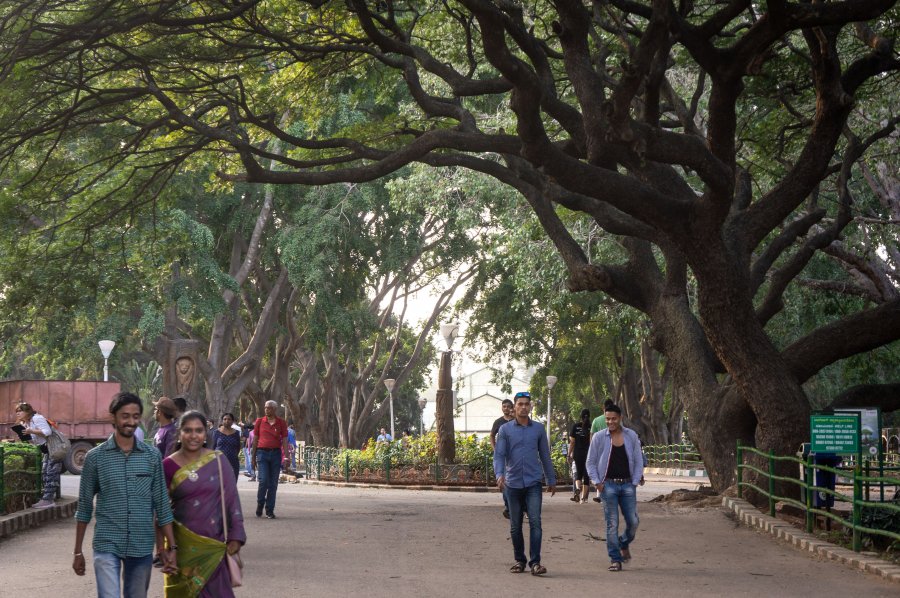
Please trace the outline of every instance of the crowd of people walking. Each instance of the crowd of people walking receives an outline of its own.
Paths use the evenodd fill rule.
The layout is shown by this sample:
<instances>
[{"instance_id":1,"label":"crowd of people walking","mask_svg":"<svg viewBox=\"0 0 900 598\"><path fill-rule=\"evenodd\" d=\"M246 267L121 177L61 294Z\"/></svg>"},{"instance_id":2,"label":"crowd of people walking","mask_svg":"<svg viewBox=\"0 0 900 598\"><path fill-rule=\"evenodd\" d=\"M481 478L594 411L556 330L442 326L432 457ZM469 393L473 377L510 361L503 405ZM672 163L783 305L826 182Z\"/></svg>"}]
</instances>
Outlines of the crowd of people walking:
<instances>
[{"instance_id":1,"label":"crowd of people walking","mask_svg":"<svg viewBox=\"0 0 900 598\"><path fill-rule=\"evenodd\" d=\"M247 539L237 485L242 450L249 480L258 481L255 515L274 519L279 477L284 467L295 467L293 427L277 415L277 403L269 401L252 425L236 424L234 415L226 412L215 427L200 411L187 410L185 399L161 397L153 403L157 430L151 441L141 442L142 401L135 394L117 393L109 408L114 430L108 440L87 453L80 482L72 567L78 576L86 573L83 543L89 521L96 519L92 544L97 591L99 597L146 597L154 564L163 570L165 597L233 597L232 587L240 584L240 551ZM644 460L640 440L634 431L623 426L620 407L607 400L602 415L592 421L589 409L581 410L580 419L569 429L568 458L573 468L574 502L586 504L592 483L599 494L594 500L603 504L610 572L618 572L629 559L638 527L636 488L643 483ZM503 495L503 514L509 521L514 562L509 571L545 575L548 569L541 561L542 529L541 515L544 487L555 496L557 482L545 426L531 418L531 395L526 391L502 402L502 416L495 421L490 434L497 485ZM42 499L33 506L38 509L54 506L62 464L46 450L54 423L25 402L16 406L17 433L42 449ZM527 515L529 534L527 555L523 524ZM390 436L382 429L380 438L390 443ZM620 534L620 511L626 528Z\"/></svg>"}]
</instances>

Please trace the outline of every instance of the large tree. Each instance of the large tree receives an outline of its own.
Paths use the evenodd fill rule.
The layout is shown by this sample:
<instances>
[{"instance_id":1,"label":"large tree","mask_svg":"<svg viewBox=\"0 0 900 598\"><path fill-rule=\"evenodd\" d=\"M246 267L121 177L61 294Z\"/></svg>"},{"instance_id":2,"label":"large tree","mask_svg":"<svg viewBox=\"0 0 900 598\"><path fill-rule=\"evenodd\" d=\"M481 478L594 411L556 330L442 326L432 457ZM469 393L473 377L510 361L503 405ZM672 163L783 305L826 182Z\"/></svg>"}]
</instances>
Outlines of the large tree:
<instances>
[{"instance_id":1,"label":"large tree","mask_svg":"<svg viewBox=\"0 0 900 598\"><path fill-rule=\"evenodd\" d=\"M786 291L813 258L858 225L851 180L873 148L889 147L898 118L886 97L896 91L895 0L791 2L624 0L534 2L471 0L436 2L165 0L139 4L124 0L8 0L0 2L0 93L0 155L8 173L15 171L20 152L54 159L71 135L100 126L121 127L122 141L70 173L54 172L57 197L70 198L110 175L128 171L151 191L194 154L217 155L222 179L308 185L373 180L413 161L478 169L517 189L538 218L568 268L570 290L602 292L643 312L652 321L654 346L666 355L714 483L719 489L731 483L735 439L781 453L791 453L805 434L809 403L801 385L830 363L889 344L900 336L900 299L883 297L786 343L767 334L766 326L782 309ZM593 263L554 210L554 204L587 214L626 248L620 262ZM362 88L384 99L368 123L351 122L326 132L311 125ZM290 107L308 126L283 126L278 117Z\"/></svg>"}]
</instances>

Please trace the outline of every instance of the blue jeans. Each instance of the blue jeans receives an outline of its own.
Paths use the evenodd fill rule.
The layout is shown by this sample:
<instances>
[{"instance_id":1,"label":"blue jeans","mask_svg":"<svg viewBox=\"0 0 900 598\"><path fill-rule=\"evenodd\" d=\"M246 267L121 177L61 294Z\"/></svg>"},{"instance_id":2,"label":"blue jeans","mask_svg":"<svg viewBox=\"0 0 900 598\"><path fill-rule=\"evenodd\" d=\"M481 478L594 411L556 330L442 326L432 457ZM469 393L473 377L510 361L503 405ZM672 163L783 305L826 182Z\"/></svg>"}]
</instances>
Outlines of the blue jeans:
<instances>
[{"instance_id":1,"label":"blue jeans","mask_svg":"<svg viewBox=\"0 0 900 598\"><path fill-rule=\"evenodd\" d=\"M150 581L152 566L152 555L141 557L130 557L122 558L110 553L95 552L93 556L98 598L146 598Z\"/></svg>"},{"instance_id":2,"label":"blue jeans","mask_svg":"<svg viewBox=\"0 0 900 598\"><path fill-rule=\"evenodd\" d=\"M265 505L265 510L267 514L274 514L276 496L281 469L281 453L280 449L268 450L258 449L257 454L257 468L258 482L257 505Z\"/></svg>"},{"instance_id":3,"label":"blue jeans","mask_svg":"<svg viewBox=\"0 0 900 598\"><path fill-rule=\"evenodd\" d=\"M245 461L245 468L246 472L251 476L249 477L255 477L254 471L252 465L251 453L250 449L244 447L243 449Z\"/></svg>"},{"instance_id":4,"label":"blue jeans","mask_svg":"<svg viewBox=\"0 0 900 598\"><path fill-rule=\"evenodd\" d=\"M606 533L608 554L611 562L623 562L622 550L628 548L630 544L635 538L639 522L636 506L636 487L629 481L622 483L607 480L603 486L603 498L606 523ZM624 535L619 536L619 509L621 509L626 526Z\"/></svg>"},{"instance_id":5,"label":"blue jeans","mask_svg":"<svg viewBox=\"0 0 900 598\"><path fill-rule=\"evenodd\" d=\"M515 488L505 487L504 492L510 514L510 531L514 553L515 562L526 562L530 566L541 562L542 529L541 525L542 485L538 483L525 488ZM530 561L525 558L523 530L522 532L523 516L527 510L530 529L529 539Z\"/></svg>"}]
</instances>

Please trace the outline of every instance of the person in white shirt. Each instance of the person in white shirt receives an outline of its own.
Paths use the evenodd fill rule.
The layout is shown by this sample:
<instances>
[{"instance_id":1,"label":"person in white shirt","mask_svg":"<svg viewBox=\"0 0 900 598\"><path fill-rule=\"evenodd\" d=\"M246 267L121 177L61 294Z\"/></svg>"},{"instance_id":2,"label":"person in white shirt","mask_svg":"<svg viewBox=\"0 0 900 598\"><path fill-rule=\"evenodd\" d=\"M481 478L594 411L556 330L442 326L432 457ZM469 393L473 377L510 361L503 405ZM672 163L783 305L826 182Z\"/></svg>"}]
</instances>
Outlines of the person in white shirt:
<instances>
[{"instance_id":1,"label":"person in white shirt","mask_svg":"<svg viewBox=\"0 0 900 598\"><path fill-rule=\"evenodd\" d=\"M51 459L47 448L47 438L51 435L52 431L50 424L44 416L36 413L30 404L23 402L16 406L15 413L19 424L24 426L23 435L30 435L32 444L39 446L43 455L42 464L42 482L43 488L42 499L31 507L37 509L45 509L55 506L55 500L59 487L62 468L62 460Z\"/></svg>"}]
</instances>

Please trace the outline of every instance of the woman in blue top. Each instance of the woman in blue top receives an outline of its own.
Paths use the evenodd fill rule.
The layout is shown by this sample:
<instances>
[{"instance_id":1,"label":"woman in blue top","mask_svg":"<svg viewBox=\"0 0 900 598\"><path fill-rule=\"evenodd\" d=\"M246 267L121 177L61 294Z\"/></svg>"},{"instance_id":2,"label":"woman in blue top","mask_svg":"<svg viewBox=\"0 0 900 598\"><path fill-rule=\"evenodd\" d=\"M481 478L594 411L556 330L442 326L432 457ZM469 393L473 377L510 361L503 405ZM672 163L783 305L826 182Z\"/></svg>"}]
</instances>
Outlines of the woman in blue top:
<instances>
[{"instance_id":1,"label":"woman in blue top","mask_svg":"<svg viewBox=\"0 0 900 598\"><path fill-rule=\"evenodd\" d=\"M238 456L241 446L240 434L232 427L235 420L233 413L225 413L222 417L220 426L213 433L213 445L212 449L223 453L232 467L234 472L234 478L237 482L239 467L239 461Z\"/></svg>"}]
</instances>

